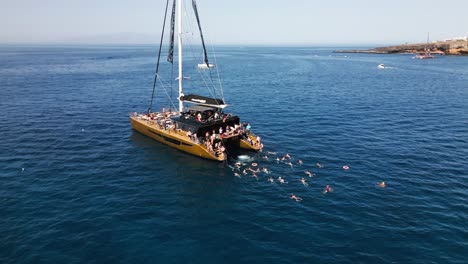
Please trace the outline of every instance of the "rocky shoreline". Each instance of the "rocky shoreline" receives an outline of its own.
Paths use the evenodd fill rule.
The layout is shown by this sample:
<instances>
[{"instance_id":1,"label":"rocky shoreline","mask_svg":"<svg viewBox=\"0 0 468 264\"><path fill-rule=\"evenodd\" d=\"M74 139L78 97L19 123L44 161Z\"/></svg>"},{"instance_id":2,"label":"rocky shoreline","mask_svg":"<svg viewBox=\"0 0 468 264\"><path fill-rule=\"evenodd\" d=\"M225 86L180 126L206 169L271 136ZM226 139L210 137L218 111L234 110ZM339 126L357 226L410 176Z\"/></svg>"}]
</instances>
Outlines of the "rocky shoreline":
<instances>
[{"instance_id":1,"label":"rocky shoreline","mask_svg":"<svg viewBox=\"0 0 468 264\"><path fill-rule=\"evenodd\" d=\"M425 48L429 48L432 54L451 55L457 55L468 56L468 41L462 41L439 41L430 43L410 44L406 44L394 46L380 47L364 50L337 50L333 52L338 53L355 53L378 54L389 54L422 53L424 52Z\"/></svg>"}]
</instances>

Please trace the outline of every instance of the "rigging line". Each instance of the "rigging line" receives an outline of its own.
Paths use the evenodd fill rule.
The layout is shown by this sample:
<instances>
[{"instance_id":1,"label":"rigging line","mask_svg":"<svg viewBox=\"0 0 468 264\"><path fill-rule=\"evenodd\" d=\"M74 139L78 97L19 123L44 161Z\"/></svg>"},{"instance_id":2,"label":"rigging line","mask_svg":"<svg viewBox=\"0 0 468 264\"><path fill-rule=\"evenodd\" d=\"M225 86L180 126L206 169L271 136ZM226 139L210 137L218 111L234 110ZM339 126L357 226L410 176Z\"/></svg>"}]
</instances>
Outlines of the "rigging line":
<instances>
[{"instance_id":1,"label":"rigging line","mask_svg":"<svg viewBox=\"0 0 468 264\"><path fill-rule=\"evenodd\" d=\"M208 79L208 75L204 71L203 74L197 66L197 70L199 73L203 82L204 82L205 86L212 97L212 98L216 98L216 87L211 79L210 83L212 84L210 88L210 86L207 81L206 79ZM195 52L194 46L192 42L193 38L193 33L192 33L190 38L186 38L186 42L187 44L190 48L191 54L190 54L193 59L197 61L198 56L194 55L199 53ZM188 18L184 21L192 21L193 18L192 13L187 11L187 5L183 5L185 13L185 15ZM194 32L193 24L191 23L186 22L187 27L192 31L189 32ZM201 58L203 58L204 53L203 52ZM202 38L202 42L204 45L204 42ZM206 52L206 49L203 50ZM203 37L202 34L201 37ZM189 18L190 15L190 20Z\"/></svg>"},{"instance_id":2,"label":"rigging line","mask_svg":"<svg viewBox=\"0 0 468 264\"><path fill-rule=\"evenodd\" d=\"M208 91L214 99L215 97L216 99L216 86L215 86L213 81L212 80L212 76L210 81L212 85L208 85L208 82L203 78L208 78L208 76L206 72L201 73L200 69L197 67L199 73ZM192 5L198 24L200 30L200 34L204 53L202 53L201 57L205 62L205 57L207 60L207 55L205 46L202 32L201 31L201 27L199 19L195 1L193 0L192 1ZM187 39L188 44L190 48L192 57L197 60L196 54L198 53L194 51L194 47L192 42L191 41L192 39ZM187 11L187 5L184 5L185 14L188 18L190 15L190 19L184 20L187 21L192 21L193 18L192 13ZM188 26L192 32L194 32L193 25L192 23L188 23ZM191 37L193 38L193 33L192 33ZM206 76L202 75L206 74ZM208 69L210 70L209 66ZM209 89L211 88L212 90Z\"/></svg>"},{"instance_id":3,"label":"rigging line","mask_svg":"<svg viewBox=\"0 0 468 264\"><path fill-rule=\"evenodd\" d=\"M173 76L174 72L174 64L172 64L171 71L170 87L170 100L172 103L173 94L173 90L174 80Z\"/></svg>"},{"instance_id":4,"label":"rigging line","mask_svg":"<svg viewBox=\"0 0 468 264\"><path fill-rule=\"evenodd\" d=\"M169 99L170 104L175 108L173 109L177 109L172 99L171 97L170 99L169 93L168 93L166 88L164 87L168 86L164 84L164 81L162 77L158 75L159 78L158 78L161 84L161 86L166 94L166 95Z\"/></svg>"},{"instance_id":5,"label":"rigging line","mask_svg":"<svg viewBox=\"0 0 468 264\"><path fill-rule=\"evenodd\" d=\"M221 80L220 75L219 69L218 66L216 54L215 52L213 43L211 41L211 44L214 60L216 67L216 71L218 79L220 90L221 96L224 102L224 91Z\"/></svg>"},{"instance_id":6,"label":"rigging line","mask_svg":"<svg viewBox=\"0 0 468 264\"><path fill-rule=\"evenodd\" d=\"M201 71L200 68L197 67L197 71L199 72L206 87L208 91L214 100L215 98L216 100L216 95L214 87L212 88L214 89L210 89L210 86L207 81L208 77L207 73L205 72L202 73L202 69ZM213 84L212 81L211 83Z\"/></svg>"},{"instance_id":7,"label":"rigging line","mask_svg":"<svg viewBox=\"0 0 468 264\"><path fill-rule=\"evenodd\" d=\"M162 31L161 36L160 44L159 49L157 62L156 66L155 75L153 83L153 87L150 105L149 105L148 109L148 113L149 113L152 107L157 80L158 76L160 60L162 47L164 35L165 26L166 22L167 13L169 4L169 0L167 0L166 5L164 18Z\"/></svg>"},{"instance_id":8,"label":"rigging line","mask_svg":"<svg viewBox=\"0 0 468 264\"><path fill-rule=\"evenodd\" d=\"M211 82L213 85L212 84L212 89L209 88L211 88L208 82L207 83L208 76L206 72L197 67L197 70L205 86L212 97L212 98L216 98L216 90L213 82ZM189 46L191 51L191 55L195 60L199 57L196 57L197 52L195 52L194 46L192 42L190 41L193 39L187 39L188 46Z\"/></svg>"}]
</instances>

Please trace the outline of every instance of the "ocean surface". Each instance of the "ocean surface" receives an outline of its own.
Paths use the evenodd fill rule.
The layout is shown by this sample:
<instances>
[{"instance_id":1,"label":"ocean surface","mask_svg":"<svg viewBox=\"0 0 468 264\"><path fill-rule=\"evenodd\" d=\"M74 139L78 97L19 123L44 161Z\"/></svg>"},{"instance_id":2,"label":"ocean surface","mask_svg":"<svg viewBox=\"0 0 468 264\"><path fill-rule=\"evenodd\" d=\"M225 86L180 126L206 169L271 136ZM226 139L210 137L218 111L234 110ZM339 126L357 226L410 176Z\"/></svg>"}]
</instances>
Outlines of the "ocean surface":
<instances>
[{"instance_id":1,"label":"ocean surface","mask_svg":"<svg viewBox=\"0 0 468 264\"><path fill-rule=\"evenodd\" d=\"M255 163L270 170L271 174L257 173L258 179L231 168L238 157L234 156L225 164L201 159L160 144L131 129L128 113L146 111L151 94L157 49L149 46L1 46L0 51L0 246L0 263L467 263L468 253L468 57L439 56L432 60L416 60L410 55L335 54L334 48L238 47L217 47L216 52L225 99L231 105L226 111L240 116L242 121L250 122L255 133L262 137L265 147L262 154L245 153L250 159L243 169ZM280 158L289 153L291 159L275 162L275 155ZM330 185L334 192L322 193L326 185ZM301 202L290 199L291 193L301 198ZM282 176L288 183L282 184L276 180ZM377 69L379 63L384 63L388 68ZM309 178L305 170L309 170L316 175ZM304 176L308 187L299 182ZM192 85L187 79L186 90Z\"/></svg>"}]
</instances>

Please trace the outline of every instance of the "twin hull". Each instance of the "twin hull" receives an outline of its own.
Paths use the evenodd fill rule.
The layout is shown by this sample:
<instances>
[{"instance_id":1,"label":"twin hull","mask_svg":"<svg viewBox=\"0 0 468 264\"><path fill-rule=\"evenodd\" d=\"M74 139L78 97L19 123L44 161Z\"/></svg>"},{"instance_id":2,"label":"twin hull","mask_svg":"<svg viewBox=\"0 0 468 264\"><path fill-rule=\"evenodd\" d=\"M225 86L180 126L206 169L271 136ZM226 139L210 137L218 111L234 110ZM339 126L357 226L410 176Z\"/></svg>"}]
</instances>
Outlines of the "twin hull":
<instances>
[{"instance_id":1,"label":"twin hull","mask_svg":"<svg viewBox=\"0 0 468 264\"><path fill-rule=\"evenodd\" d=\"M148 121L139 119L136 117L130 117L132 128L139 132L160 142L172 147L191 154L197 156L207 159L213 160L222 161L226 159L226 155L224 154L217 156L212 153L205 148L203 144L194 142L187 137L184 132L178 132L173 130L167 129L160 129L157 125L149 123ZM229 138L231 145L236 145L241 148L255 150L260 150L256 147L251 145L245 140L240 139L237 135L235 138ZM253 134L248 136L253 137Z\"/></svg>"}]
</instances>

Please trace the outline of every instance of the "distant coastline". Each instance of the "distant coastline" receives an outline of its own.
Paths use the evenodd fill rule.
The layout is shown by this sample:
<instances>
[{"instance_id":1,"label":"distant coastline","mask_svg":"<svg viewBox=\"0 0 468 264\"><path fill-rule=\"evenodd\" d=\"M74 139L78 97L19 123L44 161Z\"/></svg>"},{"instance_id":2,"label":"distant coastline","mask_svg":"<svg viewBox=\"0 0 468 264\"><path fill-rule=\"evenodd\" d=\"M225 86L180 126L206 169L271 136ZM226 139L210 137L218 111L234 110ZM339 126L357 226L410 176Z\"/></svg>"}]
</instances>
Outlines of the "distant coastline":
<instances>
[{"instance_id":1,"label":"distant coastline","mask_svg":"<svg viewBox=\"0 0 468 264\"><path fill-rule=\"evenodd\" d=\"M455 55L468 56L468 40L448 40L446 41L437 41L429 43L405 44L393 46L379 47L363 50L359 49L353 50L335 50L334 53L356 53L379 54L390 54L419 53L424 52L425 48L429 48L433 54L450 55Z\"/></svg>"}]
</instances>

